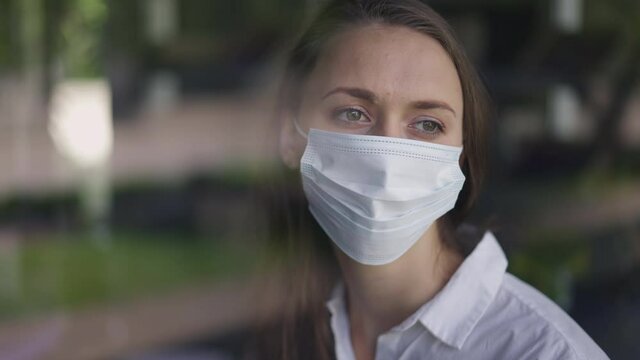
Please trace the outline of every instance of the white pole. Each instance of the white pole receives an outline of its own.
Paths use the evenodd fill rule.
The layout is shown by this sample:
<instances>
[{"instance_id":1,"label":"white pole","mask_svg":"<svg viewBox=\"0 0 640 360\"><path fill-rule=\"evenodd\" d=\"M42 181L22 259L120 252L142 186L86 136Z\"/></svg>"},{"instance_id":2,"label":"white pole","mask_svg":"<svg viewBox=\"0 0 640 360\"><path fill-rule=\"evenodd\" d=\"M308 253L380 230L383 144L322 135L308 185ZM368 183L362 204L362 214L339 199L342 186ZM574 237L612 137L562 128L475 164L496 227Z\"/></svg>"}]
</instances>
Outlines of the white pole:
<instances>
[{"instance_id":1,"label":"white pole","mask_svg":"<svg viewBox=\"0 0 640 360\"><path fill-rule=\"evenodd\" d=\"M551 9L552 13L551 15L558 30L565 33L577 33L582 30L583 22L583 0L554 0Z\"/></svg>"}]
</instances>

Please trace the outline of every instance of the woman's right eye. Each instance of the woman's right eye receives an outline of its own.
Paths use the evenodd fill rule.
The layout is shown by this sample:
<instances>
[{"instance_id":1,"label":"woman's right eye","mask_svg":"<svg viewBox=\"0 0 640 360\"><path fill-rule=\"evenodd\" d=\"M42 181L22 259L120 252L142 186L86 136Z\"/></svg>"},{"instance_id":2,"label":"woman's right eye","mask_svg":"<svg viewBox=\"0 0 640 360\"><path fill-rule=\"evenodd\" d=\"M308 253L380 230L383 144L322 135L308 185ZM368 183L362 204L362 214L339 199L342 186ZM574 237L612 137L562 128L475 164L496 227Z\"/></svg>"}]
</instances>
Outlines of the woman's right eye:
<instances>
[{"instance_id":1,"label":"woman's right eye","mask_svg":"<svg viewBox=\"0 0 640 360\"><path fill-rule=\"evenodd\" d=\"M367 117L364 112L358 109L354 108L343 109L337 110L334 114L334 118L346 122L357 122L368 121Z\"/></svg>"}]
</instances>

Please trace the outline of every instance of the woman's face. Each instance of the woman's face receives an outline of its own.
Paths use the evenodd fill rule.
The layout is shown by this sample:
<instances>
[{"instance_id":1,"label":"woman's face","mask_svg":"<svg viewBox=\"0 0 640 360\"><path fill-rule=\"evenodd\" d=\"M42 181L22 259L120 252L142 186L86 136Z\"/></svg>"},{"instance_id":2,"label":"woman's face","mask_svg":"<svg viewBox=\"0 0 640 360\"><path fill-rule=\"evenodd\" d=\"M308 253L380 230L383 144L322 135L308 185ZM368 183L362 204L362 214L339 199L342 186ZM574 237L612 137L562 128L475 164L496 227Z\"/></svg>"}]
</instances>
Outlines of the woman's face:
<instances>
[{"instance_id":1,"label":"woman's face","mask_svg":"<svg viewBox=\"0 0 640 360\"><path fill-rule=\"evenodd\" d=\"M439 43L430 37L408 28L384 25L369 25L349 30L337 36L330 41L304 86L299 112L296 117L303 131L313 128L348 133L376 135L411 139L455 146L462 146L462 132L463 102L461 86L455 66L448 55ZM297 141L297 147L291 155L296 158L286 162L291 163L298 162L303 152L304 141Z\"/></svg>"}]
</instances>

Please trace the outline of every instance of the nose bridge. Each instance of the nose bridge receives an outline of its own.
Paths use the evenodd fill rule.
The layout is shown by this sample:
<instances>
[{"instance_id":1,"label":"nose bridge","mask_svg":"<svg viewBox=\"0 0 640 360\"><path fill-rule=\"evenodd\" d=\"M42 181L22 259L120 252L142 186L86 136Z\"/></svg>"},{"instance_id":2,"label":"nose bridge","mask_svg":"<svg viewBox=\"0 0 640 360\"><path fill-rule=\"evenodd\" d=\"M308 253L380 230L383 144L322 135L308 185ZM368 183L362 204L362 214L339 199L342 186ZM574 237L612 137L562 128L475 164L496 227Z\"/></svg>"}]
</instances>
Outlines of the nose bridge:
<instances>
[{"instance_id":1,"label":"nose bridge","mask_svg":"<svg viewBox=\"0 0 640 360\"><path fill-rule=\"evenodd\" d=\"M379 118L375 125L371 129L369 133L371 135L394 137L400 138L403 137L402 126L401 127L402 122L400 118L395 118L390 115L385 114L385 115Z\"/></svg>"}]
</instances>

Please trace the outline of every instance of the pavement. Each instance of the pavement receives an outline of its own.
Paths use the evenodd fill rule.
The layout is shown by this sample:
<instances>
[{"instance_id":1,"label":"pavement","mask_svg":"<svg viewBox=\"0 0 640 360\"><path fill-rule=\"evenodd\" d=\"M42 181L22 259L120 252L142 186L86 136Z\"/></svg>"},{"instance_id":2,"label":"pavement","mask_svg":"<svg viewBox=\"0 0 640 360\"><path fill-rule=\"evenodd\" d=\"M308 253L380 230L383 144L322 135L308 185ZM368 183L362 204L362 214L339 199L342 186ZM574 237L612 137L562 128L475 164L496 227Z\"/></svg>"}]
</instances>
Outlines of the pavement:
<instances>
[{"instance_id":1,"label":"pavement","mask_svg":"<svg viewBox=\"0 0 640 360\"><path fill-rule=\"evenodd\" d=\"M268 321L278 314L283 297L281 274L275 272L264 274L257 274L253 277L212 284L203 284L119 304L108 304L74 312L59 312L36 318L18 320L0 325L0 358L4 360L23 360L40 359L81 360L123 358L143 358L153 353L154 349L161 349L190 342L196 339L222 336L234 330L250 328L260 321Z\"/></svg>"}]
</instances>

